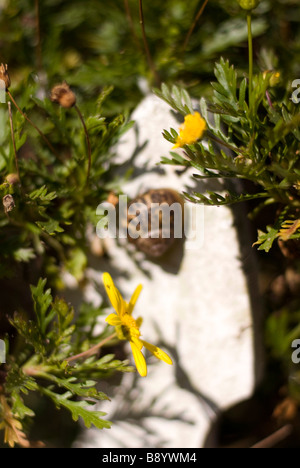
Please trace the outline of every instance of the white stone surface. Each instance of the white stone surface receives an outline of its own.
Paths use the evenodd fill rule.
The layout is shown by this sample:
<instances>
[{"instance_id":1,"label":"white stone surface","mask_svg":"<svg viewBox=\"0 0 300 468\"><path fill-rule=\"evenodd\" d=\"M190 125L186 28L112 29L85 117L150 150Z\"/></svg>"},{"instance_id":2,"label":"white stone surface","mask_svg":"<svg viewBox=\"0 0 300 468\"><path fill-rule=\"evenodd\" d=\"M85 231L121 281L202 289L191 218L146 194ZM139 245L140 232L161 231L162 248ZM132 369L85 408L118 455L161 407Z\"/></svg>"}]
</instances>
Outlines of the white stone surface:
<instances>
[{"instance_id":1,"label":"white stone surface","mask_svg":"<svg viewBox=\"0 0 300 468\"><path fill-rule=\"evenodd\" d=\"M89 269L90 284L86 292L86 299L96 302L101 300L98 294L102 271L109 271L125 298L129 299L137 284L143 283L143 290L135 308L134 317L143 316L144 320L141 330L144 339L165 349L173 357L174 365L170 366L147 355L148 375L145 379L135 374L125 374L120 385L108 387L112 401L99 404L99 409L106 412L113 425L110 430L100 431L93 429L83 432L75 446L111 448L131 447L176 448L195 448L207 445L207 435L211 433L221 411L251 396L258 376L257 355L254 336L253 299L248 290L249 278L244 274L238 235L231 210L226 207L204 207L204 237L202 246L198 250L186 249L184 245L175 246L162 260L151 261L131 246L124 248L113 240L109 241L108 250L110 261L93 259L93 268ZM136 123L134 128L124 136L117 149L119 162L123 171L128 169L128 159L136 172L124 188L124 192L133 197L147 189L167 187L179 190L190 190L194 183L190 176L195 170L188 170L180 175L176 166L156 166L162 155L168 156L171 145L162 138L162 129L177 128L180 124L163 101L152 95L144 99L132 116ZM251 285L255 287L255 271L249 242L249 250L246 254L251 277ZM196 189L203 190L207 183L203 182ZM132 158L138 146L142 149ZM256 313L259 313L259 304L255 303ZM242 219L241 226L245 227L246 220Z\"/></svg>"}]
</instances>

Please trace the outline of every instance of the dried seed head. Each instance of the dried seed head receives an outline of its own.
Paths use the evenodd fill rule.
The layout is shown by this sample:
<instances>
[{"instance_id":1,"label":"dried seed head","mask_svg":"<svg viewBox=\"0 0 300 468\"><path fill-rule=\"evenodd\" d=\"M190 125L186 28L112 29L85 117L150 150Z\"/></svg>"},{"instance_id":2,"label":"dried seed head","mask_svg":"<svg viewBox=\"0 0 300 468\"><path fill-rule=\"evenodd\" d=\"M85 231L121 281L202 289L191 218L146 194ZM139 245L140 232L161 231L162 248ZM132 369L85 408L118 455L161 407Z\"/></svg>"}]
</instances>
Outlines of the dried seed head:
<instances>
[{"instance_id":1,"label":"dried seed head","mask_svg":"<svg viewBox=\"0 0 300 468\"><path fill-rule=\"evenodd\" d=\"M3 204L5 212L6 213L10 212L15 208L15 204L14 199L12 195L8 194L9 195L4 196L2 202L3 200Z\"/></svg>"},{"instance_id":2,"label":"dried seed head","mask_svg":"<svg viewBox=\"0 0 300 468\"><path fill-rule=\"evenodd\" d=\"M76 103L76 97L75 95L66 82L65 81L64 83L54 86L52 90L51 91L51 95L50 97L51 101L57 103L61 106L65 108L69 108L73 107Z\"/></svg>"},{"instance_id":3,"label":"dried seed head","mask_svg":"<svg viewBox=\"0 0 300 468\"><path fill-rule=\"evenodd\" d=\"M3 65L5 64L1 63L0 70L0 80L2 80L4 82L6 90L10 87L11 83L10 77L8 73L8 68L7 64Z\"/></svg>"},{"instance_id":4,"label":"dried seed head","mask_svg":"<svg viewBox=\"0 0 300 468\"><path fill-rule=\"evenodd\" d=\"M7 175L5 180L8 184L13 185L15 185L19 183L20 181L18 174L14 173L12 173Z\"/></svg>"}]
</instances>

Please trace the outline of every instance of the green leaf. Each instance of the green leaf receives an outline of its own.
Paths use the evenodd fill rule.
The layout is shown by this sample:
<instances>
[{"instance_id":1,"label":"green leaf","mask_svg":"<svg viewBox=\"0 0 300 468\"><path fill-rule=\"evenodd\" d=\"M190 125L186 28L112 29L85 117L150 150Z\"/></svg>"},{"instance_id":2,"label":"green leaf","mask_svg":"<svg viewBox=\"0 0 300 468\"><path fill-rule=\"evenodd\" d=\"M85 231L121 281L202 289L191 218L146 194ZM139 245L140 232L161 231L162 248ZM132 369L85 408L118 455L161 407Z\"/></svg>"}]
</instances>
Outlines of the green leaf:
<instances>
[{"instance_id":1,"label":"green leaf","mask_svg":"<svg viewBox=\"0 0 300 468\"><path fill-rule=\"evenodd\" d=\"M64 229L60 226L58 221L54 219L48 219L50 220L46 222L42 222L40 221L36 222L37 226L38 226L44 231L48 233L46 234L53 235L58 232L59 233L65 232L64 231Z\"/></svg>"},{"instance_id":2,"label":"green leaf","mask_svg":"<svg viewBox=\"0 0 300 468\"><path fill-rule=\"evenodd\" d=\"M20 314L16 313L12 316L14 317L10 319L10 323L15 327L21 337L22 336L24 338L26 343L30 345L34 348L35 353L45 355L46 353L45 342L43 334L42 335L41 330L37 323L31 320L24 319Z\"/></svg>"},{"instance_id":3,"label":"green leaf","mask_svg":"<svg viewBox=\"0 0 300 468\"><path fill-rule=\"evenodd\" d=\"M67 409L71 412L73 420L78 421L79 417L81 417L86 427L89 428L93 425L98 429L111 428L111 422L102 419L102 416L106 416L106 413L86 408L88 407L90 408L96 403L87 401L74 401L70 399L73 395L69 391L61 395L54 393L54 392L44 388L40 388L41 392L43 393L53 400L53 401L58 408L63 407Z\"/></svg>"},{"instance_id":4,"label":"green leaf","mask_svg":"<svg viewBox=\"0 0 300 468\"><path fill-rule=\"evenodd\" d=\"M33 377L26 375L18 365L14 362L10 362L9 369L6 377L5 384L5 390L8 394L12 394L15 392L21 392L28 395L28 391L35 391L38 387L36 382Z\"/></svg>"},{"instance_id":5,"label":"green leaf","mask_svg":"<svg viewBox=\"0 0 300 468\"><path fill-rule=\"evenodd\" d=\"M21 247L13 252L13 256L16 261L21 262L28 262L37 256L32 248L23 248Z\"/></svg>"},{"instance_id":6,"label":"green leaf","mask_svg":"<svg viewBox=\"0 0 300 468\"><path fill-rule=\"evenodd\" d=\"M252 245L259 245L258 250L264 250L265 252L269 252L274 242L278 236L278 229L275 228L270 226L267 226L267 231L265 234L264 232L259 230L258 233L258 240Z\"/></svg>"},{"instance_id":7,"label":"green leaf","mask_svg":"<svg viewBox=\"0 0 300 468\"><path fill-rule=\"evenodd\" d=\"M24 404L23 400L17 391L13 391L11 395L13 403L12 407L12 411L15 416L19 419L24 419L26 416L33 417L35 416L35 413L29 408Z\"/></svg>"},{"instance_id":8,"label":"green leaf","mask_svg":"<svg viewBox=\"0 0 300 468\"><path fill-rule=\"evenodd\" d=\"M79 281L83 278L87 263L87 257L84 251L78 247L79 248L72 249L69 254L69 258L66 263L66 267L71 274Z\"/></svg>"},{"instance_id":9,"label":"green leaf","mask_svg":"<svg viewBox=\"0 0 300 468\"><path fill-rule=\"evenodd\" d=\"M34 302L34 308L35 314L37 318L37 323L43 337L46 335L46 331L48 326L53 319L55 315L55 310L51 309L49 310L52 300L51 290L49 289L45 291L45 288L47 280L40 279L37 286L31 286L32 297Z\"/></svg>"}]
</instances>

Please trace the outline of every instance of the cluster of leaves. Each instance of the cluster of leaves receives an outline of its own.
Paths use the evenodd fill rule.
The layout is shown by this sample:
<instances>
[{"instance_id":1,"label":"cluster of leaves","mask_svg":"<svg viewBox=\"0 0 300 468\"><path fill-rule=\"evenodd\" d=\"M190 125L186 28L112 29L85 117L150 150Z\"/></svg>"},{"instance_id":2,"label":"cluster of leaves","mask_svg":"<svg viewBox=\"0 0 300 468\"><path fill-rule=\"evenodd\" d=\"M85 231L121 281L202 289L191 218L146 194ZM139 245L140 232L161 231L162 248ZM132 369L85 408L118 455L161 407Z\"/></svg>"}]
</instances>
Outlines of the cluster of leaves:
<instances>
[{"instance_id":1,"label":"cluster of leaves","mask_svg":"<svg viewBox=\"0 0 300 468\"><path fill-rule=\"evenodd\" d=\"M0 364L0 429L4 429L4 440L11 446L17 444L25 447L30 445L28 438L30 426L29 420L34 416L32 393L51 399L56 407L70 411L75 422L80 416L87 427L108 428L111 424L102 418L103 414L93 409L95 402L108 397L96 389L97 381L110 376L113 371L130 371L128 367L107 354L98 359L92 356L69 364L66 358L80 353L105 338L108 329L94 335L94 330L100 310L95 310L84 303L79 317L75 317L72 308L61 299L52 300L51 292L45 289L46 280L40 280L32 290L33 311L20 290L28 291L30 278L46 277L48 285L56 289L64 288L63 272L68 271L79 281L83 280L91 247L88 230L95 232L95 227L100 218L96 214L97 207L112 190L119 191L122 180L116 177L113 147L120 137L131 125L123 114L104 116L103 105L112 93L112 86L104 87L88 102L82 100L79 92L76 107L65 109L50 101L50 78L39 79L25 70L20 81L13 81L6 98L12 109L11 119L8 105L3 102L0 107L0 196L3 201L8 194L13 198L12 210L0 209L0 283L2 302L0 308L0 338L6 340L7 364ZM87 134L91 150L91 169L89 173L89 156ZM13 284L13 300L6 287ZM15 310L24 312L13 315Z\"/></svg>"},{"instance_id":2,"label":"cluster of leaves","mask_svg":"<svg viewBox=\"0 0 300 468\"><path fill-rule=\"evenodd\" d=\"M138 0L116 0L109 2L98 0L76 0L69 2L62 0L45 0L39 2L42 52L42 57L38 58L35 9L32 2L20 0L0 0L1 14L0 23L3 59L16 71L16 79L33 70L37 70L40 61L51 83L64 77L72 86L76 86L88 102L95 97L102 87L114 85L112 100L105 102L105 109L113 114L135 106L141 97L140 78L152 79L145 56L139 19ZM237 2L230 0L209 0L202 15L196 22L187 44L186 38L203 2L191 0L187 6L185 0L168 0L164 2L154 0L143 4L146 33L150 51L160 78L165 82L180 81L190 86L194 93L207 90L212 74L212 63L224 52L232 63L238 63L241 70L247 70L247 55L244 51L247 37L247 29ZM279 60L283 70L292 66L297 77L300 62L292 56L292 49L299 49L300 40L297 20L300 6L298 0L264 0L254 12L253 31L259 47L273 48L276 42Z\"/></svg>"},{"instance_id":3,"label":"cluster of leaves","mask_svg":"<svg viewBox=\"0 0 300 468\"><path fill-rule=\"evenodd\" d=\"M13 108L12 122L6 105L2 104L0 111L1 127L0 173L2 180L0 187L0 197L12 196L14 201L13 210L2 209L0 215L0 278L3 296L5 296L5 281L11 281L19 291L19 271L24 277L26 264L33 277L46 276L47 280L39 280L37 287L32 287L33 313L19 294L15 300L17 310L23 310L23 314L17 313L12 317L12 305L7 308L5 300L0 308L1 338L6 340L7 362L1 366L0 399L0 429L4 429L4 440L11 446L18 444L27 448L31 443L27 437L29 425L28 420L35 415L28 394L33 392L48 398L59 408L63 408L71 412L74 422L81 417L87 428L93 425L100 429L110 427L110 423L101 417L105 415L92 408L97 400L107 399L106 395L95 388L98 381L110 376L113 371L130 371L126 365L114 359L113 355L107 354L98 359L93 356L82 358L73 365L69 364L67 358L85 351L106 337L107 329L94 336L94 330L100 310L89 309L83 304L84 310L75 320L73 309L62 299L53 299L50 290L45 290L46 281L55 289L64 287L63 272L68 271L79 281L83 280L90 250L89 225L94 231L99 218L96 214L97 207L107 196L111 190L119 191L121 180L116 178L113 161L113 146L130 125L123 115L106 118L102 115L102 104L112 89L103 89L94 104L94 112L85 117L76 111L80 107L65 109L51 102L49 98L39 98L40 87L30 78L23 86L19 107L14 106L14 87L7 98ZM85 125L91 148L91 169L89 174L89 156L84 127ZM33 126L29 122L38 122L38 130ZM29 406L23 399L24 394L29 401ZM10 129L10 122L14 130L12 135ZM83 126L81 117L86 121Z\"/></svg>"},{"instance_id":4,"label":"cluster of leaves","mask_svg":"<svg viewBox=\"0 0 300 468\"><path fill-rule=\"evenodd\" d=\"M171 158L163 158L163 163L192 167L198 171L193 177L197 179L220 179L229 181L230 191L225 186L222 192L215 192L184 194L192 202L210 205L226 205L254 199L263 199L255 209L255 215L261 210L274 204L279 214L273 226L268 227L267 233L259 232L258 242L259 248L268 252L276 238L284 240L299 238L298 223L300 203L299 180L300 175L299 152L300 134L299 130L300 116L297 105L290 100L292 89L290 85L283 91L280 86L271 86L273 77L280 78L272 72L261 72L254 77L253 90L249 103L247 78L238 79L236 70L226 61L222 59L216 64L215 73L217 81L211 84L214 90L212 103L203 98L200 101L200 111L207 124L207 131L204 139L184 147L183 154L172 152ZM169 89L165 84L157 94L165 100L176 110L184 115L193 112L192 102L186 92L175 87ZM234 184L237 179L250 180L257 188L250 193L240 190L240 185ZM174 143L178 133L172 128L171 133L165 130L164 135L167 140Z\"/></svg>"},{"instance_id":5,"label":"cluster of leaves","mask_svg":"<svg viewBox=\"0 0 300 468\"><path fill-rule=\"evenodd\" d=\"M122 115L106 120L101 114L101 103L107 95L107 90L102 91L95 105L94 114L89 115L86 122L92 149L92 170L87 181L88 163L85 135L79 118L74 109L68 110L58 107L47 98L41 100L36 97L36 88L31 84L27 84L22 107L32 115L31 119L39 122L41 128L55 150L54 155L41 138L17 110L13 115L20 181L11 183L8 175L16 172L15 157L10 133L7 108L3 105L0 111L0 117L3 123L1 139L0 169L3 182L0 186L0 196L12 195L15 202L15 209L5 216L4 210L0 215L1 237L0 256L1 260L0 277L13 277L16 262L27 262L46 253L44 269L46 273L51 270L53 277L58 274L55 259L80 280L87 261L86 227L90 223L95 225L100 218L95 215L98 204L106 198L111 189L119 190L120 181L114 179L111 147L130 125ZM47 117L43 120L38 117L42 112ZM110 164L105 163L110 160Z\"/></svg>"},{"instance_id":6,"label":"cluster of leaves","mask_svg":"<svg viewBox=\"0 0 300 468\"><path fill-rule=\"evenodd\" d=\"M51 290L46 288L46 280L40 280L36 286L31 288L35 316L32 320L18 312L9 320L18 333L17 343L13 345L20 351L9 355L2 378L0 397L0 428L5 431L5 442L12 447L17 444L27 448L31 443L25 434L28 424L28 418L34 417L34 411L24 400L29 399L28 394L35 392L52 400L56 408L65 408L70 412L75 422L81 417L86 427L94 426L100 429L111 427L111 423L103 418L105 413L95 410L94 406L97 401L107 399L107 395L96 388L96 383L110 376L112 372L117 370L123 372L133 370L124 363L114 359L113 354L105 354L99 358L94 355L80 359L68 360L91 348L93 344L102 341L107 337L108 329L99 334L94 333L97 322L97 316L103 314L102 310L84 308L74 322L74 309L62 299L57 297L53 300Z\"/></svg>"}]
</instances>

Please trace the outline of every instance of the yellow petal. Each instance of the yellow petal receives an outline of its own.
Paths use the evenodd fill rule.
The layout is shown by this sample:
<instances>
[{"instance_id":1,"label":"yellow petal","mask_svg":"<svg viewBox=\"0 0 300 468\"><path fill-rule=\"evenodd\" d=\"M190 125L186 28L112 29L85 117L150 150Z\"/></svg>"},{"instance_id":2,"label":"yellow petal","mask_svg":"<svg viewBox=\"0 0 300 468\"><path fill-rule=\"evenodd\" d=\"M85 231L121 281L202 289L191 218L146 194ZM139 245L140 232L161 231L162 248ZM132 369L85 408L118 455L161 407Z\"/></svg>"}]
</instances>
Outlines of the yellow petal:
<instances>
[{"instance_id":1,"label":"yellow petal","mask_svg":"<svg viewBox=\"0 0 300 468\"><path fill-rule=\"evenodd\" d=\"M122 315L124 313L125 309L124 301L121 295L118 290L115 286L111 277L109 273L104 273L103 276L103 282L108 296L113 307L117 313L118 315Z\"/></svg>"},{"instance_id":2,"label":"yellow petal","mask_svg":"<svg viewBox=\"0 0 300 468\"><path fill-rule=\"evenodd\" d=\"M116 314L112 313L113 314L108 315L108 317L104 320L108 323L113 326L118 326L122 325L122 323L120 319Z\"/></svg>"},{"instance_id":3,"label":"yellow petal","mask_svg":"<svg viewBox=\"0 0 300 468\"><path fill-rule=\"evenodd\" d=\"M138 317L136 320L136 324L138 328L140 328L143 322L143 318L142 317Z\"/></svg>"},{"instance_id":4,"label":"yellow petal","mask_svg":"<svg viewBox=\"0 0 300 468\"><path fill-rule=\"evenodd\" d=\"M195 143L198 139L202 138L203 134L206 129L206 122L201 116L199 112L195 112L194 114L189 114L185 116L183 125L181 125L179 131L179 135L177 136L176 143L172 148L184 147L182 146Z\"/></svg>"},{"instance_id":5,"label":"yellow petal","mask_svg":"<svg viewBox=\"0 0 300 468\"><path fill-rule=\"evenodd\" d=\"M139 339L139 336L133 336L130 341L134 343L139 350L140 350L144 347L143 346L142 340Z\"/></svg>"},{"instance_id":6,"label":"yellow petal","mask_svg":"<svg viewBox=\"0 0 300 468\"><path fill-rule=\"evenodd\" d=\"M145 377L147 374L147 367L145 359L141 351L133 341L130 341L131 348L136 366L137 370L142 377Z\"/></svg>"},{"instance_id":7,"label":"yellow petal","mask_svg":"<svg viewBox=\"0 0 300 468\"><path fill-rule=\"evenodd\" d=\"M134 307L139 296L141 292L143 286L141 284L139 285L138 285L134 292L128 305L128 314L130 314L131 316Z\"/></svg>"},{"instance_id":8,"label":"yellow petal","mask_svg":"<svg viewBox=\"0 0 300 468\"><path fill-rule=\"evenodd\" d=\"M170 365L174 364L168 354L163 351L158 347L147 342L143 340L139 340L142 342L146 349L148 349L157 359L161 360Z\"/></svg>"}]
</instances>

